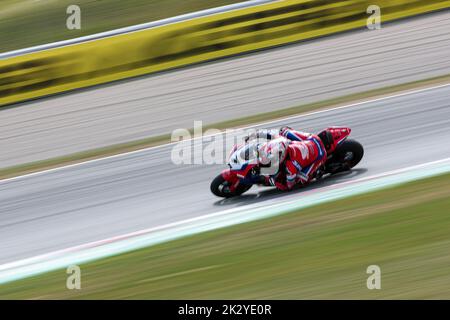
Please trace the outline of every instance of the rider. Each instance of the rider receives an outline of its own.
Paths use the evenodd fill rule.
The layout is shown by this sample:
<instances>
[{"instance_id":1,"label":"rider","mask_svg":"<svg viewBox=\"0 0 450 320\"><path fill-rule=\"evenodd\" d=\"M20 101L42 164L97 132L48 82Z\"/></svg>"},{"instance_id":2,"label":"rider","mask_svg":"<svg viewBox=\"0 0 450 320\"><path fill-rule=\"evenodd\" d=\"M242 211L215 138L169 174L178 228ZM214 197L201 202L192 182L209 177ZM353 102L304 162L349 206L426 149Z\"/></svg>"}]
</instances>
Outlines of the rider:
<instances>
[{"instance_id":1,"label":"rider","mask_svg":"<svg viewBox=\"0 0 450 320\"><path fill-rule=\"evenodd\" d=\"M325 164L327 157L327 153L324 145L319 136L309 133L294 130L286 126L278 130L259 130L247 136L246 141L255 138L260 138L270 140L258 146L259 161L263 166L267 165L278 166L278 171L265 179L266 184L274 185L281 190L290 190L297 184L305 184L315 177L317 172Z\"/></svg>"}]
</instances>

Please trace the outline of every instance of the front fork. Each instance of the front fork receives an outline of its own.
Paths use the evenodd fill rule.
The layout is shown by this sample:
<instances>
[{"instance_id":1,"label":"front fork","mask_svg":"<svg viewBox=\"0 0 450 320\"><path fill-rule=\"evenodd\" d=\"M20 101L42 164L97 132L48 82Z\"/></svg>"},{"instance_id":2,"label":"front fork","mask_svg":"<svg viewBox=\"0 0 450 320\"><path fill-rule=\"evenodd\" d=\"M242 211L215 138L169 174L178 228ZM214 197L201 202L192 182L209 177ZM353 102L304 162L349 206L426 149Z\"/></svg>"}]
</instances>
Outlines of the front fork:
<instances>
[{"instance_id":1,"label":"front fork","mask_svg":"<svg viewBox=\"0 0 450 320\"><path fill-rule=\"evenodd\" d=\"M236 174L235 174L229 169L224 169L221 174L224 179L224 180L228 182L228 185L225 187L228 188L230 192L234 192L239 184L239 179Z\"/></svg>"},{"instance_id":2,"label":"front fork","mask_svg":"<svg viewBox=\"0 0 450 320\"><path fill-rule=\"evenodd\" d=\"M245 178L241 178L234 172L229 169L226 169L221 172L222 176L228 183L228 187L231 192L234 192L239 185L239 184L248 185L260 184L264 183L265 180L263 176L258 175L255 168L253 168L247 175Z\"/></svg>"}]
</instances>

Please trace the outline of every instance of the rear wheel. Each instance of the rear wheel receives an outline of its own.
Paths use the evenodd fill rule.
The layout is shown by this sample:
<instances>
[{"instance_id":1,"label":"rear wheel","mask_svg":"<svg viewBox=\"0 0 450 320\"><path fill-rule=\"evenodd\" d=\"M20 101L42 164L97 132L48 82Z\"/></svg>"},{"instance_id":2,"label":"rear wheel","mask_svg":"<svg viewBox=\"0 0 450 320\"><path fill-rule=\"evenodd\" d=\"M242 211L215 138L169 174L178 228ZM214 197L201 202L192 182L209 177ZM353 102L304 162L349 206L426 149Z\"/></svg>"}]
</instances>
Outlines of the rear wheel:
<instances>
[{"instance_id":1,"label":"rear wheel","mask_svg":"<svg viewBox=\"0 0 450 320\"><path fill-rule=\"evenodd\" d=\"M241 195L252 187L252 185L247 185L239 184L234 191L230 191L230 185L228 181L224 179L222 175L220 173L212 182L210 188L212 193L217 196L227 198Z\"/></svg>"},{"instance_id":2,"label":"rear wheel","mask_svg":"<svg viewBox=\"0 0 450 320\"><path fill-rule=\"evenodd\" d=\"M328 172L332 173L336 173L348 170L354 167L360 162L363 157L364 153L364 149L362 145L358 141L350 139L346 139L341 145L340 144L334 153L332 158L330 159L330 163L327 163Z\"/></svg>"}]
</instances>

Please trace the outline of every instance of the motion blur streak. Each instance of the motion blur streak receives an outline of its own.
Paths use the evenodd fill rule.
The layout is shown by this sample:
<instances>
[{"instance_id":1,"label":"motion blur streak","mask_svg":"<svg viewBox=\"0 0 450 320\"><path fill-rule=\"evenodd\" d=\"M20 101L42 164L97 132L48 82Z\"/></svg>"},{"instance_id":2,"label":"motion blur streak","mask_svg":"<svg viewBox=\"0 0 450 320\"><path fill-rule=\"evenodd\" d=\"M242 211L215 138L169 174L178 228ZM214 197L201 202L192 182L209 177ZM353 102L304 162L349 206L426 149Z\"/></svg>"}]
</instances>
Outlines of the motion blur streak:
<instances>
[{"instance_id":1,"label":"motion blur streak","mask_svg":"<svg viewBox=\"0 0 450 320\"><path fill-rule=\"evenodd\" d=\"M5 105L61 92L170 69L260 49L313 38L347 30L366 27L367 16L366 9L373 3L369 0L348 0L331 3L326 1L285 0L186 21L150 29L65 47L29 54L0 61L0 104ZM423 0L378 0L378 4L383 10L383 20L387 21L450 7L450 0L429 1Z\"/></svg>"},{"instance_id":2,"label":"motion blur streak","mask_svg":"<svg viewBox=\"0 0 450 320\"><path fill-rule=\"evenodd\" d=\"M56 48L104 38L123 34L156 27L182 21L229 11L263 4L276 1L277 0L252 0L248 1L233 4L199 11L185 14L160 20L122 28L103 32L77 38L36 46L28 48L11 51L10 52L0 53L0 59L4 59L34 52Z\"/></svg>"},{"instance_id":3,"label":"motion blur streak","mask_svg":"<svg viewBox=\"0 0 450 320\"><path fill-rule=\"evenodd\" d=\"M177 128L192 128L194 120L202 120L204 125L337 97L383 87L450 74L450 12L443 12L383 26L382 30L375 31L363 30L262 52L233 59L225 60L111 85L37 101L13 108L0 111L0 150L9 150L0 154L0 168L66 155L72 153L168 133Z\"/></svg>"},{"instance_id":4,"label":"motion blur streak","mask_svg":"<svg viewBox=\"0 0 450 320\"><path fill-rule=\"evenodd\" d=\"M315 205L381 189L387 187L450 172L450 158L431 162L425 164L387 172L382 174L354 180L307 192L300 197L293 197L288 201L282 198L275 200L262 201L257 203L201 216L127 234L50 253L0 265L0 284L5 283L54 270L65 268L69 265L79 264L165 242L191 235L251 221L272 217L281 214L303 209Z\"/></svg>"},{"instance_id":5,"label":"motion blur streak","mask_svg":"<svg viewBox=\"0 0 450 320\"><path fill-rule=\"evenodd\" d=\"M210 179L224 166L175 166L170 163L171 146L156 148L61 169L27 177L0 182L0 263L6 263L46 253L137 231L267 200L286 201L301 198L303 190L286 194L271 190L252 189L248 194L238 198L224 201L214 197L209 190ZM273 127L288 125L314 132L330 125L344 125L353 128L352 135L365 146L365 158L352 174L339 176L309 188L318 190L330 185L450 157L450 146L446 143L450 138L448 128L450 124L450 87L446 86L363 104L353 108L337 109L307 116L300 116L281 123L273 123Z\"/></svg>"}]
</instances>

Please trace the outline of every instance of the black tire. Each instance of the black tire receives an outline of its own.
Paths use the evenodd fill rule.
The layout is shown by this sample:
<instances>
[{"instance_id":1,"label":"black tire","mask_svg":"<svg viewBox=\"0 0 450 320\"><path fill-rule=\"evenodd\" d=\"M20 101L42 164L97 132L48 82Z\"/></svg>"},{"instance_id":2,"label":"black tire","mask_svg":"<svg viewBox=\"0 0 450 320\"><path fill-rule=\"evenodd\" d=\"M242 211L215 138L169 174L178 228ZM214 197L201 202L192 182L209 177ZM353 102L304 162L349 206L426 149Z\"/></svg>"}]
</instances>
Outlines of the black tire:
<instances>
[{"instance_id":1,"label":"black tire","mask_svg":"<svg viewBox=\"0 0 450 320\"><path fill-rule=\"evenodd\" d=\"M335 174L347 171L356 166L360 162L363 157L364 153L364 149L362 145L358 142L352 139L348 139L338 146L338 147L334 152L331 157L327 162L325 166L325 172L328 173Z\"/></svg>"},{"instance_id":2,"label":"black tire","mask_svg":"<svg viewBox=\"0 0 450 320\"><path fill-rule=\"evenodd\" d=\"M233 192L228 191L224 191L223 187L225 186L226 187L228 182L225 180L221 174L219 174L212 182L210 188L212 193L217 196L219 197L228 198L238 196L249 190L252 186L253 185L241 185L243 184L238 185L235 191Z\"/></svg>"},{"instance_id":3,"label":"black tire","mask_svg":"<svg viewBox=\"0 0 450 320\"><path fill-rule=\"evenodd\" d=\"M358 141L350 139L346 139L342 144L338 146L333 156L333 162L337 161L341 163L346 165L348 168L352 168L356 166L362 159L364 154L364 149L362 145ZM346 159L351 153L351 159L346 160Z\"/></svg>"}]
</instances>

